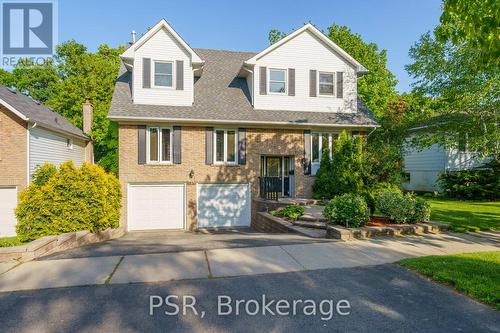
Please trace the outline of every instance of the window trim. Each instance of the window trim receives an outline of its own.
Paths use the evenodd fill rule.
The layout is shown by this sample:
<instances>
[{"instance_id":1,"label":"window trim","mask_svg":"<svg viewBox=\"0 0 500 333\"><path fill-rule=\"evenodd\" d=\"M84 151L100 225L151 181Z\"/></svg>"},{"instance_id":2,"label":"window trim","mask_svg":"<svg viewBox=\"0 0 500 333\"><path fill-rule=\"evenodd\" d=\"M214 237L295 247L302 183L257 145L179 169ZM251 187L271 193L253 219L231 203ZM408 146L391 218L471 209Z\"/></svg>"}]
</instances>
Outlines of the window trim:
<instances>
[{"instance_id":1,"label":"window trim","mask_svg":"<svg viewBox=\"0 0 500 333\"><path fill-rule=\"evenodd\" d=\"M268 68L267 82L267 86L268 94L279 95L286 95L288 92L288 71L287 69L279 68ZM272 92L270 88L271 88L271 82L280 83L284 83L285 88L284 92ZM271 80L271 71L280 71L284 72L284 81L281 81Z\"/></svg>"},{"instance_id":2,"label":"window trim","mask_svg":"<svg viewBox=\"0 0 500 333\"><path fill-rule=\"evenodd\" d=\"M238 133L237 129L233 128L215 128L213 132L213 157L214 165L238 165ZM228 131L235 131L235 143L234 147L235 159L234 161L227 161L227 143ZM223 155L223 161L217 161L217 131L224 131L223 150L224 154Z\"/></svg>"},{"instance_id":3,"label":"window trim","mask_svg":"<svg viewBox=\"0 0 500 333\"><path fill-rule=\"evenodd\" d=\"M148 126L146 129L147 134L146 139L146 164L158 165L159 164L168 165L173 164L173 127L163 126ZM158 160L159 161L154 161L150 160L150 129L154 128L158 130ZM162 141L162 129L169 129L170 133L169 138L170 142L169 149L170 161L162 161L162 151L161 147Z\"/></svg>"},{"instance_id":4,"label":"window trim","mask_svg":"<svg viewBox=\"0 0 500 333\"><path fill-rule=\"evenodd\" d=\"M151 86L152 88L165 89L174 90L175 88L175 74L176 76L175 69L175 62L170 60L152 60L153 68L151 72L152 75L151 80ZM156 85L155 82L155 75L156 75L155 71L156 67L156 63L170 63L172 66L172 86L164 86Z\"/></svg>"},{"instance_id":5,"label":"window trim","mask_svg":"<svg viewBox=\"0 0 500 333\"><path fill-rule=\"evenodd\" d=\"M317 88L318 96L321 97L336 98L336 73L334 72L322 71L318 71L317 84ZM332 86L333 90L332 94L325 94L320 92L320 78L321 74L331 74L333 78L332 82Z\"/></svg>"},{"instance_id":6,"label":"window trim","mask_svg":"<svg viewBox=\"0 0 500 333\"><path fill-rule=\"evenodd\" d=\"M323 140L323 135L328 135L328 144L330 159L332 159L333 155L332 149L333 147L334 137L335 135L338 139L339 132L312 132L311 135L311 163L314 164L320 164L322 156L322 152L323 148L322 146ZM318 161L313 161L312 157L314 152L313 151L313 143L312 136L317 134L318 136L318 147L319 151L318 156Z\"/></svg>"}]
</instances>

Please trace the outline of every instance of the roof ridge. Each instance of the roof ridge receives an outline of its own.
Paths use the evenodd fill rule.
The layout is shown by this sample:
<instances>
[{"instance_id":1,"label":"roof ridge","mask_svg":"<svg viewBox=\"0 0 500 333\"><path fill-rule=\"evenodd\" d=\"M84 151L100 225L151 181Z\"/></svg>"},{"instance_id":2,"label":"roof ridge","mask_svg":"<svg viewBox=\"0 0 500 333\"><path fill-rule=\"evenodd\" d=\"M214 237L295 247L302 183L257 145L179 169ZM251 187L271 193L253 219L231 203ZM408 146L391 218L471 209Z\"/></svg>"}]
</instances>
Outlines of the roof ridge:
<instances>
[{"instance_id":1,"label":"roof ridge","mask_svg":"<svg viewBox=\"0 0 500 333\"><path fill-rule=\"evenodd\" d=\"M192 49L199 50L213 51L222 52L240 53L242 53L257 54L258 52L251 51L247 51L229 50L223 49L205 48L201 48L197 47Z\"/></svg>"}]
</instances>

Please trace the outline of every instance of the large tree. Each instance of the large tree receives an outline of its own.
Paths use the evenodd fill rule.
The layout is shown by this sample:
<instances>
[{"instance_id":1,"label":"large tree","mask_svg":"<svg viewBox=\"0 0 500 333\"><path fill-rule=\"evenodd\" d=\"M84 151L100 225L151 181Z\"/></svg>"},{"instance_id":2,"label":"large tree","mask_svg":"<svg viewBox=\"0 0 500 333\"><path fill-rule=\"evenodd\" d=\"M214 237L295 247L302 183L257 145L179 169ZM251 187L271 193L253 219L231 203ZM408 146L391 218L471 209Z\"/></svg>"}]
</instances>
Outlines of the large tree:
<instances>
[{"instance_id":1,"label":"large tree","mask_svg":"<svg viewBox=\"0 0 500 333\"><path fill-rule=\"evenodd\" d=\"M467 137L468 150L477 152L481 156L491 155L499 158L500 133L498 128L500 116L500 68L496 66L484 66L483 52L472 43L462 42L456 44L451 41L444 41L427 32L420 39L410 50L410 56L414 62L407 66L407 70L416 80L413 86L416 93L432 97L439 105L438 111L439 116L434 116L428 120L429 130L426 135L421 137L420 145L428 145L435 143L441 143L447 146L457 147L461 137Z\"/></svg>"},{"instance_id":2,"label":"large tree","mask_svg":"<svg viewBox=\"0 0 500 333\"><path fill-rule=\"evenodd\" d=\"M500 62L500 1L496 0L443 0L443 12L440 18L440 24L435 30L437 38L442 42L450 41L456 44L466 43L473 47L478 49L479 55L483 62L477 65L499 66Z\"/></svg>"},{"instance_id":3,"label":"large tree","mask_svg":"<svg viewBox=\"0 0 500 333\"><path fill-rule=\"evenodd\" d=\"M393 74L387 67L387 51L384 49L380 50L376 43L364 41L361 36L345 26L334 24L328 28L328 37L369 70L369 72L361 76L358 80L358 94L365 102L369 109L373 112L376 117L381 117L386 113L388 103L395 97L397 80Z\"/></svg>"},{"instance_id":4,"label":"large tree","mask_svg":"<svg viewBox=\"0 0 500 333\"><path fill-rule=\"evenodd\" d=\"M113 48L102 44L95 53L88 52L85 46L72 40L59 45L56 50L55 61L39 65L26 62L20 62L11 73L6 72L0 73L0 79L2 84L13 86L19 91L39 100L65 117L78 127L82 127L82 103L87 99L91 99L94 109L94 120L91 134L95 147L95 155L97 162L108 170L116 173L118 169L117 146L117 126L106 118L108 112L120 63L119 54L123 51L123 47Z\"/></svg>"}]
</instances>

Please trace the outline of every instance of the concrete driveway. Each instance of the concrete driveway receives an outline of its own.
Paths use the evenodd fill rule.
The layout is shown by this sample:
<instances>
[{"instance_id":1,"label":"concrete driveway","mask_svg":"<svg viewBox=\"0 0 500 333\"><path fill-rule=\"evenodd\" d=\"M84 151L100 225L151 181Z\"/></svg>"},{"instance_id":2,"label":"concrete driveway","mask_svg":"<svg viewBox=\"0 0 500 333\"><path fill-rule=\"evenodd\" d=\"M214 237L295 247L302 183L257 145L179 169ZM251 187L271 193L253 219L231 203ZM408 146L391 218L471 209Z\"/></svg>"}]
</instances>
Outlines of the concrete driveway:
<instances>
[{"instance_id":1,"label":"concrete driveway","mask_svg":"<svg viewBox=\"0 0 500 333\"><path fill-rule=\"evenodd\" d=\"M396 262L403 258L418 256L498 250L498 245L477 237L448 234L378 239L374 240L345 242L331 241L315 242L308 238L291 235L275 235L273 237L252 233L248 235L235 234L201 235L205 241L199 241L196 235L177 238L177 245L172 247L169 240L162 240L164 248L179 250L170 252L137 254L134 249L134 253L117 255L121 251L130 251L126 248L133 240L121 239L126 243L115 248L112 244L105 248L111 255L87 257L79 257L58 259L52 258L28 262L15 267L7 267L8 271L0 273L0 292L37 289L106 284L149 283L175 280L206 279L312 270L376 265ZM143 245L147 250L156 243ZM138 246L142 252L144 247ZM252 244L264 246L250 246Z\"/></svg>"},{"instance_id":2,"label":"concrete driveway","mask_svg":"<svg viewBox=\"0 0 500 333\"><path fill-rule=\"evenodd\" d=\"M130 232L120 238L69 250L41 258L41 260L93 257L147 254L192 251L200 251L225 248L236 248L303 244L317 242L331 242L332 240L321 239L317 240L292 233L286 234L269 234L256 232L249 229L243 229L234 231L203 233L197 233L178 231L162 231Z\"/></svg>"}]
</instances>

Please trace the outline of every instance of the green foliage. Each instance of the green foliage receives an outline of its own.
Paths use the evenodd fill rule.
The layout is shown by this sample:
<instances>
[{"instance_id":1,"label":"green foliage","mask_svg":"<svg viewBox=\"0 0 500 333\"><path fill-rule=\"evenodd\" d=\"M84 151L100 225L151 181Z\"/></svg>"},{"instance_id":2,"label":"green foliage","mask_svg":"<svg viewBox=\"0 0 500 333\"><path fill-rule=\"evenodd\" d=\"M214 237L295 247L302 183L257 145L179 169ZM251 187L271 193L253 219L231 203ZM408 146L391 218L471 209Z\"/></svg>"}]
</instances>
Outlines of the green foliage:
<instances>
[{"instance_id":1,"label":"green foliage","mask_svg":"<svg viewBox=\"0 0 500 333\"><path fill-rule=\"evenodd\" d=\"M15 236L13 237L4 237L0 238L0 248L3 247L7 247L18 246L24 244L18 239L19 238Z\"/></svg>"},{"instance_id":2,"label":"green foliage","mask_svg":"<svg viewBox=\"0 0 500 333\"><path fill-rule=\"evenodd\" d=\"M431 211L430 206L425 200L417 197L411 193L402 194L400 190L394 190L388 189L377 192L376 197L376 208L384 215L389 217L397 223L408 223L421 222L429 220Z\"/></svg>"},{"instance_id":3,"label":"green foliage","mask_svg":"<svg viewBox=\"0 0 500 333\"><path fill-rule=\"evenodd\" d=\"M75 167L72 162L66 162L59 167L54 174L52 167L45 165L36 172L36 180L20 193L18 206L15 211L18 222L16 227L18 238L22 241L30 241L44 236L82 230L88 230L95 232L118 227L119 221L121 201L121 189L120 184L116 177L107 173L99 166L85 163L79 168Z\"/></svg>"},{"instance_id":4,"label":"green foliage","mask_svg":"<svg viewBox=\"0 0 500 333\"><path fill-rule=\"evenodd\" d=\"M364 41L360 35L351 31L348 27L334 24L328 28L328 37L369 70L369 72L358 78L358 94L378 119L385 114L388 104L392 99L396 93L395 87L398 82L387 66L387 50L379 50L378 46L374 43L368 43Z\"/></svg>"},{"instance_id":5,"label":"green foliage","mask_svg":"<svg viewBox=\"0 0 500 333\"><path fill-rule=\"evenodd\" d=\"M495 307L500 311L500 285L498 282L500 274L500 251L486 252L459 254L444 256L431 256L405 259L400 262L401 265L415 270L420 273L446 285L451 286L461 292L469 295L482 302Z\"/></svg>"},{"instance_id":6,"label":"green foliage","mask_svg":"<svg viewBox=\"0 0 500 333\"><path fill-rule=\"evenodd\" d=\"M15 87L19 91L40 101L65 117L76 126L82 128L82 103L87 99L91 100L94 108L92 132L91 136L94 143L95 160L109 171L115 171L118 167L118 157L117 130L116 125L110 122L107 118L114 87L120 64L119 54L123 51L123 47L111 48L104 44L99 46L97 52L93 53L88 52L85 46L72 40L57 46L55 57L55 62L49 62L42 64L34 64L29 61L21 61L15 67L11 75L0 74L0 80L2 84ZM101 164L100 159L104 159Z\"/></svg>"},{"instance_id":7,"label":"green foliage","mask_svg":"<svg viewBox=\"0 0 500 333\"><path fill-rule=\"evenodd\" d=\"M441 41L446 41L451 40L454 44L467 43L478 49L485 64L498 66L500 58L500 2L496 0L443 0L443 12L440 18L441 25L437 27L435 32Z\"/></svg>"},{"instance_id":8,"label":"green foliage","mask_svg":"<svg viewBox=\"0 0 500 333\"><path fill-rule=\"evenodd\" d=\"M315 181L312 188L313 194L314 199L329 199L334 197L333 189L332 168L332 161L330 158L330 152L328 148L323 150L320 163L320 167L317 171Z\"/></svg>"},{"instance_id":9,"label":"green foliage","mask_svg":"<svg viewBox=\"0 0 500 333\"><path fill-rule=\"evenodd\" d=\"M405 68L415 80L413 86L416 93L432 97L436 102L436 111L428 116L428 130L425 135L418 137L415 144L421 146L429 146L435 143L439 143L452 148L458 148L459 137L466 133L467 137L468 150L473 151L481 157L492 156L498 160L500 155L500 132L498 124L500 105L500 99L498 93L500 89L500 66L485 66L479 49L467 43L455 44L449 41L442 41L426 32L410 50L410 56L414 62ZM435 117L436 112L440 113L439 117Z\"/></svg>"},{"instance_id":10,"label":"green foliage","mask_svg":"<svg viewBox=\"0 0 500 333\"><path fill-rule=\"evenodd\" d=\"M32 183L38 186L41 186L47 183L48 180L57 173L57 168L52 164L48 163L44 163L44 164L38 167L35 171L32 176Z\"/></svg>"},{"instance_id":11,"label":"green foliage","mask_svg":"<svg viewBox=\"0 0 500 333\"><path fill-rule=\"evenodd\" d=\"M456 171L452 171L440 174L437 182L443 189L445 195L451 198L479 200L489 199L491 200L500 198L500 164L494 161L481 169L472 169Z\"/></svg>"},{"instance_id":12,"label":"green foliage","mask_svg":"<svg viewBox=\"0 0 500 333\"><path fill-rule=\"evenodd\" d=\"M276 29L271 29L268 36L269 43L270 45L274 44L285 37L286 37L286 33L280 31Z\"/></svg>"},{"instance_id":13,"label":"green foliage","mask_svg":"<svg viewBox=\"0 0 500 333\"><path fill-rule=\"evenodd\" d=\"M296 204L292 204L282 209L273 211L270 213L274 216L286 217L289 219L294 221L304 214L304 208L301 206Z\"/></svg>"},{"instance_id":14,"label":"green foliage","mask_svg":"<svg viewBox=\"0 0 500 333\"><path fill-rule=\"evenodd\" d=\"M330 223L337 224L348 227L358 227L364 225L369 220L370 212L366 203L362 196L352 193L349 193L337 196L328 203L324 208L323 215L328 219Z\"/></svg>"},{"instance_id":15,"label":"green foliage","mask_svg":"<svg viewBox=\"0 0 500 333\"><path fill-rule=\"evenodd\" d=\"M379 182L369 187L366 187L362 190L361 194L364 198L370 210L370 213L373 214L376 209L376 197L378 193L384 190L390 190L396 192L401 192L400 187L392 183L384 182Z\"/></svg>"}]
</instances>

